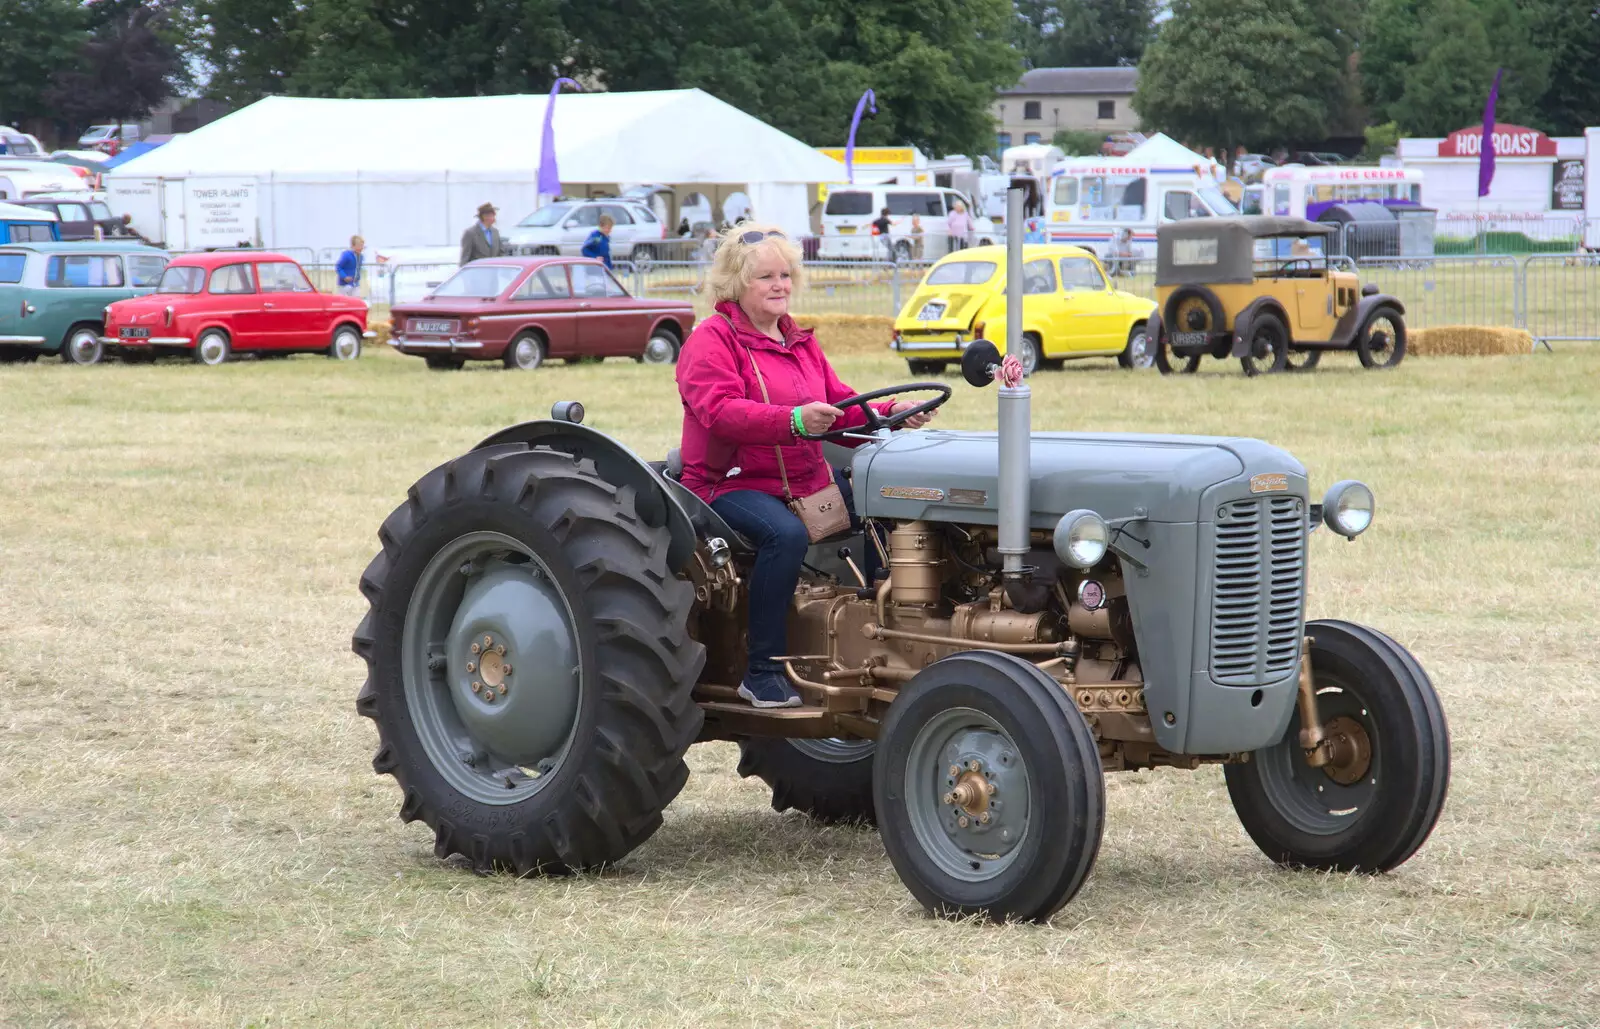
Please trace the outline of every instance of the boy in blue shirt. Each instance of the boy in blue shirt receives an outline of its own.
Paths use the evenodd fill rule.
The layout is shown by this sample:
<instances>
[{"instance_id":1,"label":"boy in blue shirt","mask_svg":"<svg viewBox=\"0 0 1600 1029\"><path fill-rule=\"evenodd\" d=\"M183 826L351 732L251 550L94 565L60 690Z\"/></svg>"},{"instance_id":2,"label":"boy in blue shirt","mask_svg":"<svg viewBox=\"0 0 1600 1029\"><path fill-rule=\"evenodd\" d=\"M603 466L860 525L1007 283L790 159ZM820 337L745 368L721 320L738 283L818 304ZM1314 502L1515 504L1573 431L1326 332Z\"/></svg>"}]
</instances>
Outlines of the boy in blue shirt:
<instances>
[{"instance_id":1,"label":"boy in blue shirt","mask_svg":"<svg viewBox=\"0 0 1600 1029\"><path fill-rule=\"evenodd\" d=\"M582 256L590 258L599 258L609 270L613 267L610 249L609 235L614 225L614 220L611 216L603 214L598 218L598 228L587 237L581 251Z\"/></svg>"}]
</instances>

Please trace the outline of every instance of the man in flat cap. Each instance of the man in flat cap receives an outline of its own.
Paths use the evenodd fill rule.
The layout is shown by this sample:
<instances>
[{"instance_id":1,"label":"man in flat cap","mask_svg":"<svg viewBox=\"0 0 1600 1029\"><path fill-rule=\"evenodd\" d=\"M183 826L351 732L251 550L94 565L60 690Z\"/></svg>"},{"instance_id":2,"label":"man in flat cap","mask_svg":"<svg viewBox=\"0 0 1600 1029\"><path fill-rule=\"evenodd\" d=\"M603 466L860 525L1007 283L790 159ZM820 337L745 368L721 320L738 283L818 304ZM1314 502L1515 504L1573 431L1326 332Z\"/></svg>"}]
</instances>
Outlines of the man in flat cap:
<instances>
[{"instance_id":1,"label":"man in flat cap","mask_svg":"<svg viewBox=\"0 0 1600 1029\"><path fill-rule=\"evenodd\" d=\"M464 232L461 241L460 264L464 265L476 259L504 256L509 253L501 235L494 227L497 209L491 203L484 203L478 209L478 220Z\"/></svg>"}]
</instances>

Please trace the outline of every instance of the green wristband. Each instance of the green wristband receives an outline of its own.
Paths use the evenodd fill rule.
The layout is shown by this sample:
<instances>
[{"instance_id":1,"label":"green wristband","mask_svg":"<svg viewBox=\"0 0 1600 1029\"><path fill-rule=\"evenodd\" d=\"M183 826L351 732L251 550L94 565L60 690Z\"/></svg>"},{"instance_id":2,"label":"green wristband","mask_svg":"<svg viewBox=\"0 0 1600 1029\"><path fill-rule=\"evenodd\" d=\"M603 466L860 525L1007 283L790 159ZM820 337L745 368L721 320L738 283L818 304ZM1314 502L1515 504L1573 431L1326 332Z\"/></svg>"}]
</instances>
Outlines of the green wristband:
<instances>
[{"instance_id":1,"label":"green wristband","mask_svg":"<svg viewBox=\"0 0 1600 1029\"><path fill-rule=\"evenodd\" d=\"M794 407L791 413L791 424L793 433L798 437L804 435L804 425L801 407Z\"/></svg>"}]
</instances>

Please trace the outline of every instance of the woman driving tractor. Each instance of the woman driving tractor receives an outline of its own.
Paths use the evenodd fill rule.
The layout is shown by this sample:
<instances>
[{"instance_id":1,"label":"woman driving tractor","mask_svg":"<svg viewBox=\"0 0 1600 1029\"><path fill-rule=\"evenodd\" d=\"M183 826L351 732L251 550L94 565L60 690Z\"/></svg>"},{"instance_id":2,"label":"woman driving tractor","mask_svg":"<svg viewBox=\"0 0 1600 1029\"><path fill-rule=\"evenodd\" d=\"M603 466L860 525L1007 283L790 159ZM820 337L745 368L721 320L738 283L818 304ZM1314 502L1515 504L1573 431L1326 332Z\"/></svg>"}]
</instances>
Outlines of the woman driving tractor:
<instances>
[{"instance_id":1,"label":"woman driving tractor","mask_svg":"<svg viewBox=\"0 0 1600 1029\"><path fill-rule=\"evenodd\" d=\"M849 479L828 467L817 434L867 426L881 418L912 411L918 403L891 399L873 405L834 406L856 394L837 376L811 331L797 326L789 313L790 296L802 280L801 251L779 229L745 223L724 232L705 286L716 310L689 335L677 365L677 381L684 409L681 482L758 549L749 591L748 667L737 693L758 708L787 707L802 703L775 658L786 653L787 615L808 546L832 527L857 526ZM868 583L874 579L876 552L870 545L863 555ZM903 426L917 429L933 416L931 411L904 418Z\"/></svg>"}]
</instances>

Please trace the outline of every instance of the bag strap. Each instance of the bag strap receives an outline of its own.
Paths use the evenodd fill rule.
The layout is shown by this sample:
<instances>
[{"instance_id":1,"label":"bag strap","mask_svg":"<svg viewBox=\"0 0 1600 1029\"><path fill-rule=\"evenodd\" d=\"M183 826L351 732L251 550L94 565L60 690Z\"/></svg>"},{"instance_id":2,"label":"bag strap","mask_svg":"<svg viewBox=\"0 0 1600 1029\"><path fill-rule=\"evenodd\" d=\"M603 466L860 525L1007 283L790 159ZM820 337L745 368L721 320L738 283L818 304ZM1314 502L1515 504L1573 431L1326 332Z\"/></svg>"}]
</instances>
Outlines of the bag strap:
<instances>
[{"instance_id":1,"label":"bag strap","mask_svg":"<svg viewBox=\"0 0 1600 1029\"><path fill-rule=\"evenodd\" d=\"M737 329L731 319L724 313L720 311L716 313L727 323L734 334L734 343L745 350L757 379L763 398L763 402L770 405L770 397L757 361L747 347L738 341ZM780 445L773 445L777 460L786 501L792 503L794 499L790 487Z\"/></svg>"}]
</instances>

